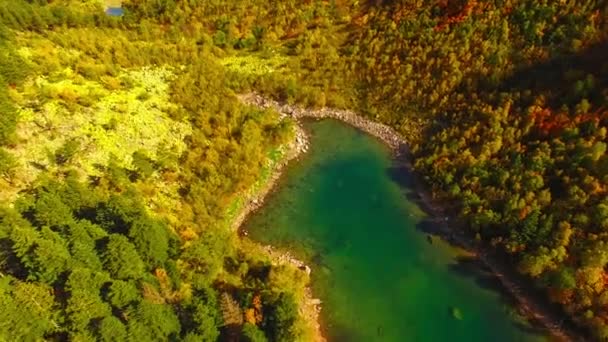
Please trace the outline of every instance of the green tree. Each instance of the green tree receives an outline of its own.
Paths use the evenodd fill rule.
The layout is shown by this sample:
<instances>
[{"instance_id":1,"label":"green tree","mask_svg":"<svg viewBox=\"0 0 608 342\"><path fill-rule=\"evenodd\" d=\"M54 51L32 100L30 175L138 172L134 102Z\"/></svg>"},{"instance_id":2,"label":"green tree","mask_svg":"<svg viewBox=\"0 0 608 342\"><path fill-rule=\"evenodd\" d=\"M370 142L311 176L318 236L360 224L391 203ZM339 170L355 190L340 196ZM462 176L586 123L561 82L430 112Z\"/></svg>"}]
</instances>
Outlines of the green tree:
<instances>
[{"instance_id":1,"label":"green tree","mask_svg":"<svg viewBox=\"0 0 608 342\"><path fill-rule=\"evenodd\" d=\"M42 226L51 226L60 227L73 222L73 217L71 209L63 203L58 193L41 192L35 204L35 212L34 216L36 220L36 223Z\"/></svg>"},{"instance_id":2,"label":"green tree","mask_svg":"<svg viewBox=\"0 0 608 342\"><path fill-rule=\"evenodd\" d=\"M17 166L17 162L15 158L8 152L4 149L0 147L0 176L6 179L10 179L14 172L15 167Z\"/></svg>"},{"instance_id":3,"label":"green tree","mask_svg":"<svg viewBox=\"0 0 608 342\"><path fill-rule=\"evenodd\" d=\"M214 232L209 230L196 242L187 247L181 254L180 259L188 265L189 275L195 288L205 288L213 280L223 267L223 262L225 255L227 255L230 244L222 235L220 232Z\"/></svg>"},{"instance_id":4,"label":"green tree","mask_svg":"<svg viewBox=\"0 0 608 342\"><path fill-rule=\"evenodd\" d=\"M126 308L128 306L141 300L141 296L135 284L131 281L114 280L110 286L108 294L108 300L114 307L122 309Z\"/></svg>"},{"instance_id":5,"label":"green tree","mask_svg":"<svg viewBox=\"0 0 608 342\"><path fill-rule=\"evenodd\" d=\"M2 310L0 310L0 338L11 341L28 340L39 340L43 339L45 334L50 333L60 327L54 319L56 314L55 309L56 304L52 295L51 289L45 285L39 285L21 282L10 276L0 277L0 301L2 304ZM36 322L36 324L31 324L31 322Z\"/></svg>"},{"instance_id":6,"label":"green tree","mask_svg":"<svg viewBox=\"0 0 608 342\"><path fill-rule=\"evenodd\" d=\"M55 153L55 162L60 165L66 164L70 161L76 156L79 151L80 147L80 143L76 140L67 140Z\"/></svg>"},{"instance_id":7,"label":"green tree","mask_svg":"<svg viewBox=\"0 0 608 342\"><path fill-rule=\"evenodd\" d=\"M550 277L549 282L550 286L555 287L561 290L575 289L576 285L576 280L574 271L571 268L565 267L564 268L554 271Z\"/></svg>"},{"instance_id":8,"label":"green tree","mask_svg":"<svg viewBox=\"0 0 608 342\"><path fill-rule=\"evenodd\" d=\"M49 284L51 284L56 281L59 276L67 269L71 256L65 242L58 238L54 240L41 238L36 242L36 246L32 251L34 262L34 266L30 268L30 278ZM50 231L48 228L43 228L43 234L45 231L49 235L55 235L55 233Z\"/></svg>"},{"instance_id":9,"label":"green tree","mask_svg":"<svg viewBox=\"0 0 608 342\"><path fill-rule=\"evenodd\" d=\"M68 297L66 311L71 330L73 333L87 331L87 327L93 320L102 319L107 316L111 315L111 307L101 299L100 294L102 286L109 281L108 275L104 273L91 271L83 268L77 268L71 272L66 283L66 290L70 292Z\"/></svg>"},{"instance_id":10,"label":"green tree","mask_svg":"<svg viewBox=\"0 0 608 342\"><path fill-rule=\"evenodd\" d=\"M129 236L131 240L136 247L139 254L149 268L153 268L162 266L168 258L169 242L169 232L166 226L162 223L145 217L141 217L133 222L129 230Z\"/></svg>"},{"instance_id":11,"label":"green tree","mask_svg":"<svg viewBox=\"0 0 608 342\"><path fill-rule=\"evenodd\" d=\"M137 279L141 278L144 272L144 264L132 243L124 236L117 234L111 234L102 256L105 269L109 271L112 277L125 280L130 279Z\"/></svg>"},{"instance_id":12,"label":"green tree","mask_svg":"<svg viewBox=\"0 0 608 342\"><path fill-rule=\"evenodd\" d=\"M299 334L296 328L296 324L298 317L298 307L294 299L293 294L281 293L275 303L271 314L269 315L265 324L267 327L274 341L285 342L295 340Z\"/></svg>"},{"instance_id":13,"label":"green tree","mask_svg":"<svg viewBox=\"0 0 608 342\"><path fill-rule=\"evenodd\" d=\"M141 151L135 151L132 156L132 163L140 178L146 179L152 175L155 169L155 165L154 161L147 156L145 152Z\"/></svg>"},{"instance_id":14,"label":"green tree","mask_svg":"<svg viewBox=\"0 0 608 342\"><path fill-rule=\"evenodd\" d=\"M203 301L197 298L196 298L190 308L194 329L200 341L216 341L219 336L220 319L216 301L214 300L209 300ZM208 298L209 294L215 294L211 292L204 296Z\"/></svg>"},{"instance_id":15,"label":"green tree","mask_svg":"<svg viewBox=\"0 0 608 342\"><path fill-rule=\"evenodd\" d=\"M101 320L98 327L97 334L99 340L106 342L121 342L127 340L127 333L125 325L117 318L113 316L107 316Z\"/></svg>"},{"instance_id":16,"label":"green tree","mask_svg":"<svg viewBox=\"0 0 608 342\"><path fill-rule=\"evenodd\" d=\"M91 237L83 226L81 222L79 222L70 224L69 229L69 249L71 256L71 267L83 267L98 271L102 270L102 263L95 246L95 240Z\"/></svg>"},{"instance_id":17,"label":"green tree","mask_svg":"<svg viewBox=\"0 0 608 342\"><path fill-rule=\"evenodd\" d=\"M180 322L170 306L162 304L154 304L142 301L134 312L132 318L128 324L128 328L129 340L134 341L165 341L176 338L180 330Z\"/></svg>"},{"instance_id":18,"label":"green tree","mask_svg":"<svg viewBox=\"0 0 608 342\"><path fill-rule=\"evenodd\" d=\"M243 341L248 342L266 342L268 341L263 331L259 329L256 325L250 323L246 323L243 325L242 334L241 338L242 336Z\"/></svg>"}]
</instances>

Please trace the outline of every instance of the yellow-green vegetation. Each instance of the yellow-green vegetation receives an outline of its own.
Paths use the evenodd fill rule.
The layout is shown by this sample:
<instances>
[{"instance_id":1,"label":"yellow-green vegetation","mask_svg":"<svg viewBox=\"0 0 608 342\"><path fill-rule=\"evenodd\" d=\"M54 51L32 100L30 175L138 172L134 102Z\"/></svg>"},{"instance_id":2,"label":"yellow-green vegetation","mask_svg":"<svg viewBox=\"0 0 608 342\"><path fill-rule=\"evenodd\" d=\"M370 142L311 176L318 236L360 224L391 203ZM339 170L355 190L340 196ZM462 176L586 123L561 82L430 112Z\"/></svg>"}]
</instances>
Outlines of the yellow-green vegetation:
<instances>
[{"instance_id":1,"label":"yellow-green vegetation","mask_svg":"<svg viewBox=\"0 0 608 342\"><path fill-rule=\"evenodd\" d=\"M121 7L122 3L122 0L101 0L104 2L105 6L110 7Z\"/></svg>"},{"instance_id":2,"label":"yellow-green vegetation","mask_svg":"<svg viewBox=\"0 0 608 342\"><path fill-rule=\"evenodd\" d=\"M239 219L239 215L243 215L244 211L249 201L258 200L259 194L265 194L273 184L275 180L271 178L276 175L284 160L290 153L294 153L294 151L289 151L289 146L284 145L272 150L268 154L268 158L266 163L260 171L260 176L251 187L235 195L232 201L227 207L225 215L226 225L229 229L233 229L236 224L240 224Z\"/></svg>"},{"instance_id":3,"label":"yellow-green vegetation","mask_svg":"<svg viewBox=\"0 0 608 342\"><path fill-rule=\"evenodd\" d=\"M169 152L180 156L186 149L184 138L192 133L189 123L173 121L167 113L175 109L176 105L169 103L168 84L173 73L167 68L145 68L138 70L120 72L115 78L91 82L67 68L52 76L60 81L51 82L48 77L39 76L25 83L23 91L12 94L19 109L19 119L16 132L18 139L14 148L7 149L19 162L10 181L19 186L6 188L14 193L9 196L2 194L2 198L9 199L19 190L31 184L43 170L50 171L58 167L65 167L64 163L57 163L56 152L72 140L79 143L68 163L84 176L100 176L111 160L116 166L133 170L132 157L133 153L140 151L154 161L158 160L157 154ZM37 103L36 107L27 107L27 104L34 102L41 93L44 103Z\"/></svg>"},{"instance_id":4,"label":"yellow-green vegetation","mask_svg":"<svg viewBox=\"0 0 608 342\"><path fill-rule=\"evenodd\" d=\"M258 54L251 54L240 56L239 55L229 56L222 59L220 63L230 71L245 75L261 76L279 71L285 68L288 58L274 52L273 54L266 58Z\"/></svg>"}]
</instances>

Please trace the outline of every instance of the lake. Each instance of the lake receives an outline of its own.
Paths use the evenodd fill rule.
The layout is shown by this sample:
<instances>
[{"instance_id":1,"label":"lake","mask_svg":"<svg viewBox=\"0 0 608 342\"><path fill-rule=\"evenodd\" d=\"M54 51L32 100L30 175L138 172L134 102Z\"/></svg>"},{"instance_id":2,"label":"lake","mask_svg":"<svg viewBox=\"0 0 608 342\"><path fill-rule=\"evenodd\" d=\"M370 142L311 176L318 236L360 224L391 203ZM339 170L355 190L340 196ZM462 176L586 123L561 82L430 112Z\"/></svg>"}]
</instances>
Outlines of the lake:
<instances>
[{"instance_id":1,"label":"lake","mask_svg":"<svg viewBox=\"0 0 608 342\"><path fill-rule=\"evenodd\" d=\"M408 178L407 170L396 170L389 150L374 138L338 121L325 120L303 123L310 136L311 147L309 153L287 167L278 187L267 199L265 206L251 216L243 226L253 240L289 251L311 266L313 294L324 302L321 316L324 335L331 341L544 341L546 335L533 329L515 313L512 305L498 289L495 279L465 253L421 231L426 215L411 199L412 191L396 180L395 174Z\"/></svg>"}]
</instances>

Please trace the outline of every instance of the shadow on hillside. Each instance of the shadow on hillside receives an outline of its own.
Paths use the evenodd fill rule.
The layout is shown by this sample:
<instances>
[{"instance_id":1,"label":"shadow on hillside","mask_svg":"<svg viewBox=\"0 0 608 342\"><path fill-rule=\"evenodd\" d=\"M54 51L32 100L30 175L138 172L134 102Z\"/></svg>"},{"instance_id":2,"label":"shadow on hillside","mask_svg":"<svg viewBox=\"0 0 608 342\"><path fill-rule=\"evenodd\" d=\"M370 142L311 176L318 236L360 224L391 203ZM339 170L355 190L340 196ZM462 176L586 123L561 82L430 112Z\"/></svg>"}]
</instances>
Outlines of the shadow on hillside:
<instances>
[{"instance_id":1,"label":"shadow on hillside","mask_svg":"<svg viewBox=\"0 0 608 342\"><path fill-rule=\"evenodd\" d=\"M497 88L498 92L508 92L530 90L534 93L548 94L549 104L555 106L560 105L564 100L568 103L575 104L583 97L598 104L605 100L600 90L608 86L608 41L604 41L591 46L577 54L564 55L542 62L518 69L510 76L501 81ZM592 82L592 89L588 89L584 82ZM580 89L572 91L578 86Z\"/></svg>"},{"instance_id":2,"label":"shadow on hillside","mask_svg":"<svg viewBox=\"0 0 608 342\"><path fill-rule=\"evenodd\" d=\"M361 2L361 5L364 10L367 10L376 7L381 7L390 6L394 5L398 3L398 1L392 0L366 0Z\"/></svg>"},{"instance_id":3,"label":"shadow on hillside","mask_svg":"<svg viewBox=\"0 0 608 342\"><path fill-rule=\"evenodd\" d=\"M588 48L580 53L561 56L519 69L496 85L488 87L488 93L511 92L522 92L529 89L534 94L546 94L548 106L557 106L563 103L573 106L585 98L596 105L596 109L600 106L608 106L605 96L600 91L608 86L608 41L604 41ZM445 240L450 241L450 230L446 228L443 210L437 210L431 202L422 197L428 188L412 170L409 161L405 158L395 160L393 165L386 171L390 178L402 187L407 199L415 203L428 214L428 218L417 224L417 229L424 233L442 236ZM489 272L485 266L475 259L463 258L450 265L450 271L471 279L479 286L500 294L503 301L508 304L517 304L516 299L506 290L497 277ZM526 297L538 299L541 305L564 319L557 325L584 337L586 333L567 319L561 307L548 302L546 293L538 289L531 280L516 273L513 267L508 275L526 293ZM531 327L523 323L514 323L522 330L534 333L545 331L539 322L532 320ZM513 262L494 250L492 257L504 264L512 264ZM432 243L434 239L430 238L428 242ZM447 207L447 212L454 211Z\"/></svg>"}]
</instances>

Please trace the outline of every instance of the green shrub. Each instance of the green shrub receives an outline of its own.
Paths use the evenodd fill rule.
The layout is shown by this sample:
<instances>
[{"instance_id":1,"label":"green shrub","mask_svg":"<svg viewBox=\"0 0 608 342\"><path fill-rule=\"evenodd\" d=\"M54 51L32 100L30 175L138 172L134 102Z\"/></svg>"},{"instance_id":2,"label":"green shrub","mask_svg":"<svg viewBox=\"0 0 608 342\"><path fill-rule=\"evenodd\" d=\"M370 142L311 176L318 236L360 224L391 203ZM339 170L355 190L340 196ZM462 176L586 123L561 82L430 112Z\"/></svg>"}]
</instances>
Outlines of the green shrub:
<instances>
[{"instance_id":1,"label":"green shrub","mask_svg":"<svg viewBox=\"0 0 608 342\"><path fill-rule=\"evenodd\" d=\"M16 166L17 162L15 158L8 152L0 147L0 176L9 177L12 175L13 171Z\"/></svg>"},{"instance_id":2,"label":"green shrub","mask_svg":"<svg viewBox=\"0 0 608 342\"><path fill-rule=\"evenodd\" d=\"M74 139L72 139L64 143L62 147L55 152L55 162L60 165L63 165L69 162L78 152L80 148L80 143Z\"/></svg>"},{"instance_id":3,"label":"green shrub","mask_svg":"<svg viewBox=\"0 0 608 342\"><path fill-rule=\"evenodd\" d=\"M267 342L268 340L265 335L263 331L259 329L256 325L249 323L245 323L242 330L242 336L241 336L244 342Z\"/></svg>"}]
</instances>

